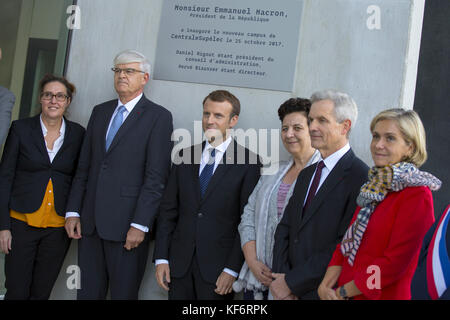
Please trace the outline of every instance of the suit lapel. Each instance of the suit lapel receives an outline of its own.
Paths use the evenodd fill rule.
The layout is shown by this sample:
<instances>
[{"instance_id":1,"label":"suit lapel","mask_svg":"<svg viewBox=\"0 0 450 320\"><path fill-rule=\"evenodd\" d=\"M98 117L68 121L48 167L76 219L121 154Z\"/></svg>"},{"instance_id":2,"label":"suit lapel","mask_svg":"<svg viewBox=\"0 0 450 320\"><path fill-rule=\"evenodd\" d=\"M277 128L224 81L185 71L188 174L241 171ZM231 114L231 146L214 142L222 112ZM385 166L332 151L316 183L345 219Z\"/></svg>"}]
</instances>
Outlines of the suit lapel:
<instances>
[{"instance_id":1,"label":"suit lapel","mask_svg":"<svg viewBox=\"0 0 450 320\"><path fill-rule=\"evenodd\" d=\"M101 139L101 149L103 153L106 153L106 136L109 125L112 119L111 119L114 112L117 106L118 102L118 100L113 100L109 106L108 107L105 113L99 113L104 116L99 120L99 122L100 134L98 138ZM110 148L111 150L111 145Z\"/></svg>"},{"instance_id":2,"label":"suit lapel","mask_svg":"<svg viewBox=\"0 0 450 320\"><path fill-rule=\"evenodd\" d=\"M118 143L121 139L127 132L130 128L132 128L141 117L142 114L147 110L146 105L146 100L144 94L139 101L128 116L119 129L114 137L114 138L107 152L109 153ZM106 133L105 136L106 138Z\"/></svg>"},{"instance_id":3,"label":"suit lapel","mask_svg":"<svg viewBox=\"0 0 450 320\"><path fill-rule=\"evenodd\" d=\"M193 181L193 185L194 193L196 194L196 198L199 204L201 201L200 188L199 177L199 173L202 154L202 152L206 144L205 140L202 144L194 145L191 149L191 161L192 165L191 168L192 168L191 172L192 176L191 181Z\"/></svg>"},{"instance_id":4,"label":"suit lapel","mask_svg":"<svg viewBox=\"0 0 450 320\"><path fill-rule=\"evenodd\" d=\"M31 139L38 150L41 154L45 162L49 163L50 165L50 158L49 158L44 138L41 125L40 122L40 115L39 115L35 117L34 116L33 127L31 134L32 135Z\"/></svg>"},{"instance_id":5,"label":"suit lapel","mask_svg":"<svg viewBox=\"0 0 450 320\"><path fill-rule=\"evenodd\" d=\"M296 210L295 219L295 225L300 227L303 215L304 215L303 208L303 204L304 204L310 182L315 171L316 166L312 166L310 169L306 169L305 175L301 177L302 181L304 181L304 183L299 184L299 189L298 194L296 191L296 194L302 195L300 199L296 199L298 208L298 210Z\"/></svg>"},{"instance_id":6,"label":"suit lapel","mask_svg":"<svg viewBox=\"0 0 450 320\"><path fill-rule=\"evenodd\" d=\"M333 169L329 174L316 194L307 210L303 213L300 225L298 231L303 227L319 208L324 201L326 201L327 197L339 182L343 180L348 173L350 169L354 155L353 151L350 149L338 162ZM301 205L303 206L303 202Z\"/></svg>"}]
</instances>

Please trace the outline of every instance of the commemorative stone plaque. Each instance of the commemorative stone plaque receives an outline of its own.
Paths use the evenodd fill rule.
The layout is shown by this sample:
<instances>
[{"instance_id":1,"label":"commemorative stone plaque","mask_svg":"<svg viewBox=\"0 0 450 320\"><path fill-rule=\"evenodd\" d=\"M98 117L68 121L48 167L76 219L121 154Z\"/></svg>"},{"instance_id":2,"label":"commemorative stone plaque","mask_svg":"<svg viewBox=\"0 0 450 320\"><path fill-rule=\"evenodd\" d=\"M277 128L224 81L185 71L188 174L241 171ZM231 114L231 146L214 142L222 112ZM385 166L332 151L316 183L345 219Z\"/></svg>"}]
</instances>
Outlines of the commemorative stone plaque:
<instances>
[{"instance_id":1,"label":"commemorative stone plaque","mask_svg":"<svg viewBox=\"0 0 450 320\"><path fill-rule=\"evenodd\" d=\"M212 0L194 0L190 1L172 0L164 0L157 44L156 58L153 79L213 84L283 91L292 91L296 66L300 23L303 1L299 0L270 1L266 0L230 0L226 1Z\"/></svg>"}]
</instances>

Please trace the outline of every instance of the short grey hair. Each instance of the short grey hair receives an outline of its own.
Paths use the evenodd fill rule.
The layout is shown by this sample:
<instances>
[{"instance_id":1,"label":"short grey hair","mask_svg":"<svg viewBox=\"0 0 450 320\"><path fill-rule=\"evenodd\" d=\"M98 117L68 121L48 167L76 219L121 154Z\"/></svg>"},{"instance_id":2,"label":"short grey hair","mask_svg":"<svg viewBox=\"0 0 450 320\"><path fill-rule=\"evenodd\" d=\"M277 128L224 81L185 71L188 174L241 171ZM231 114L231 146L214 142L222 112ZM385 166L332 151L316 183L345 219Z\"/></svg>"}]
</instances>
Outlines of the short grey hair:
<instances>
[{"instance_id":1,"label":"short grey hair","mask_svg":"<svg viewBox=\"0 0 450 320\"><path fill-rule=\"evenodd\" d=\"M324 90L313 93L310 99L312 104L318 101L325 100L331 100L334 104L334 112L337 122L341 123L347 119L351 120L351 127L354 127L358 116L358 111L357 106L355 102L348 94L340 92L333 90Z\"/></svg>"},{"instance_id":2,"label":"short grey hair","mask_svg":"<svg viewBox=\"0 0 450 320\"><path fill-rule=\"evenodd\" d=\"M140 66L142 70L143 71L149 74L150 74L151 70L151 66L149 62L145 56L139 52L134 50L127 50L120 52L114 59L114 66L121 64L136 63L140 63Z\"/></svg>"}]
</instances>

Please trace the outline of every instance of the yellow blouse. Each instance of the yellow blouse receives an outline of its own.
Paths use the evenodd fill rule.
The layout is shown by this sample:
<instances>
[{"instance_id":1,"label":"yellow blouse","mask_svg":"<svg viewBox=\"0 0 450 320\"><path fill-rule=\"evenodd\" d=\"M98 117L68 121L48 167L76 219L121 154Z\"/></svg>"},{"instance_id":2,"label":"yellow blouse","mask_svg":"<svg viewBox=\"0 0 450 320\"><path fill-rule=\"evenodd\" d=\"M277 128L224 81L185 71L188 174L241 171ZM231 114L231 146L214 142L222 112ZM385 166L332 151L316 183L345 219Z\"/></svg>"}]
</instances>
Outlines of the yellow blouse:
<instances>
[{"instance_id":1,"label":"yellow blouse","mask_svg":"<svg viewBox=\"0 0 450 320\"><path fill-rule=\"evenodd\" d=\"M10 217L26 222L30 226L39 228L56 227L64 227L65 223L65 218L57 214L55 210L54 201L52 180L50 179L48 184L46 190L43 201L40 208L36 212L32 213L20 213L10 209Z\"/></svg>"}]
</instances>

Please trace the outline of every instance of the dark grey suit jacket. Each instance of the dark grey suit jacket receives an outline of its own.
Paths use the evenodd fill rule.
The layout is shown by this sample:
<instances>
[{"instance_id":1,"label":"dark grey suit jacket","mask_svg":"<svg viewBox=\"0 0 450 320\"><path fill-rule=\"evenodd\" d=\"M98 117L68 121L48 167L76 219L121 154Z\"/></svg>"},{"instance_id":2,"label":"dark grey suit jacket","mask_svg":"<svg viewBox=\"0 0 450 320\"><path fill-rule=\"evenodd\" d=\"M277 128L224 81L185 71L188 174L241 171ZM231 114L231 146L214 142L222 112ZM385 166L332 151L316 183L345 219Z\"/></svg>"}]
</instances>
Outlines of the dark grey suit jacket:
<instances>
[{"instance_id":1,"label":"dark grey suit jacket","mask_svg":"<svg viewBox=\"0 0 450 320\"><path fill-rule=\"evenodd\" d=\"M106 133L112 116L117 105L117 100L108 101L95 107L90 118L81 150L78 168L74 178L67 206L67 212L77 212L81 215L82 234L91 235L95 229L101 239L113 241L125 241L131 223L147 226L151 230L158 211L160 202L170 170L170 158L172 146L171 135L173 130L172 115L168 110L150 101L143 96L126 119L115 136L108 151L105 151Z\"/></svg>"},{"instance_id":2,"label":"dark grey suit jacket","mask_svg":"<svg viewBox=\"0 0 450 320\"><path fill-rule=\"evenodd\" d=\"M295 295L301 299L318 299L317 289L324 275L336 246L345 234L356 207L356 199L361 186L367 179L369 167L354 155L353 151L349 150L338 162L325 180L305 212L303 212L303 205L310 181L315 171L316 165L309 166L302 171L298 177L294 191L285 210L284 215L276 230L275 239L273 264L272 268L274 272L285 273L285 279L288 286Z\"/></svg>"},{"instance_id":3,"label":"dark grey suit jacket","mask_svg":"<svg viewBox=\"0 0 450 320\"><path fill-rule=\"evenodd\" d=\"M238 231L238 226L243 209L260 176L260 163L258 157L232 140L223 157L223 163L218 165L209 183L204 198L200 197L199 171L200 161L203 145L198 145L182 150L179 156L185 160L180 164L175 164L171 172L167 188L161 205L160 214L158 218L154 259L169 259L171 276L178 278L183 277L188 270L195 253L202 277L207 282L214 283L225 267L238 273L244 260L240 244L240 237Z\"/></svg>"},{"instance_id":4,"label":"dark grey suit jacket","mask_svg":"<svg viewBox=\"0 0 450 320\"><path fill-rule=\"evenodd\" d=\"M0 148L4 142L8 132L10 126L11 116L12 111L15 101L15 97L12 92L5 88L0 85Z\"/></svg>"}]
</instances>

